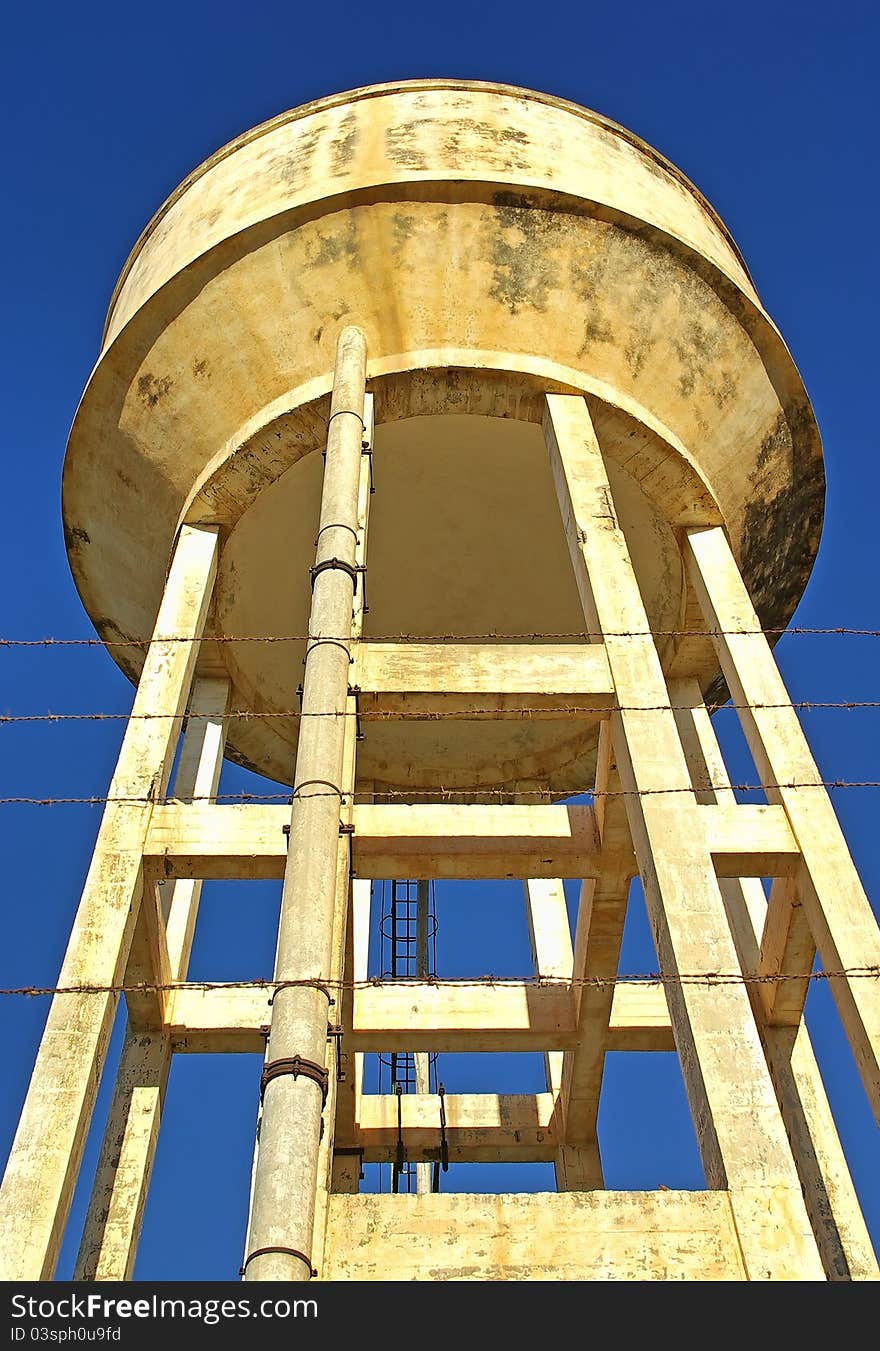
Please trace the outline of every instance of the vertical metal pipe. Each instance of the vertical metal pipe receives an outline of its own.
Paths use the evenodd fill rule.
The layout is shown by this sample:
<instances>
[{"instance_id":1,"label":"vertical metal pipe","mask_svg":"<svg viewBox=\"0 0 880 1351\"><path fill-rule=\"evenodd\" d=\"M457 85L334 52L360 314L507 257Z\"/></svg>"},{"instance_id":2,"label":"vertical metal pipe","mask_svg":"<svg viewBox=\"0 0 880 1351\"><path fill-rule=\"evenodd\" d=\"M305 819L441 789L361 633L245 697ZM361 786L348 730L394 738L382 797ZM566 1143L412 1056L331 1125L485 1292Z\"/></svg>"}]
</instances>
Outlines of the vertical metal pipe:
<instances>
[{"instance_id":1,"label":"vertical metal pipe","mask_svg":"<svg viewBox=\"0 0 880 1351\"><path fill-rule=\"evenodd\" d=\"M292 807L288 857L283 886L275 976L277 982L324 981L330 978L345 730L352 622L365 387L366 345L363 332L350 326L341 333L337 348L317 547ZM308 1280L310 1273L323 1097L320 1083L304 1074L284 1072L266 1082L245 1274L246 1280ZM326 1062L328 995L315 984L293 984L277 989L273 1002L266 1066L296 1057L323 1067Z\"/></svg>"},{"instance_id":2,"label":"vertical metal pipe","mask_svg":"<svg viewBox=\"0 0 880 1351\"><path fill-rule=\"evenodd\" d=\"M429 973L429 937L428 932L429 910L429 882L421 879L417 884L416 943L417 978L422 979L428 978Z\"/></svg>"}]
</instances>

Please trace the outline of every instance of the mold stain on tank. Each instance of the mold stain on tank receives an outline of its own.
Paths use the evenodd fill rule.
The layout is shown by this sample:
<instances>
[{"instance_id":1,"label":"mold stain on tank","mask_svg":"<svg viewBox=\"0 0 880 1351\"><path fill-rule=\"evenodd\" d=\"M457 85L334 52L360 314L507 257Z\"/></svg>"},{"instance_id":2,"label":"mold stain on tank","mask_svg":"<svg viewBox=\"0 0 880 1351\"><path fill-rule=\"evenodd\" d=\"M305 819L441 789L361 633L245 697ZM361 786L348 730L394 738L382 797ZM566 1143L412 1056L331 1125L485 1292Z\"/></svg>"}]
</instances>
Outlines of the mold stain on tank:
<instances>
[{"instance_id":1,"label":"mold stain on tank","mask_svg":"<svg viewBox=\"0 0 880 1351\"><path fill-rule=\"evenodd\" d=\"M788 564L791 557L812 559L817 551L822 524L824 501L824 476L820 454L795 455L793 446L810 444L813 423L806 406L802 404L780 414L763 440L750 483L751 491L744 509L740 566L764 626L777 629L786 623L797 605L806 580L801 569L792 569Z\"/></svg>"},{"instance_id":2,"label":"mold stain on tank","mask_svg":"<svg viewBox=\"0 0 880 1351\"><path fill-rule=\"evenodd\" d=\"M495 162L497 166L509 171L529 169L529 156L517 152L516 147L529 146L530 140L525 132L467 118L455 118L444 122L442 148L448 158L454 160L465 160L476 151Z\"/></svg>"},{"instance_id":3,"label":"mold stain on tank","mask_svg":"<svg viewBox=\"0 0 880 1351\"><path fill-rule=\"evenodd\" d=\"M713 382L711 393L719 409L723 409L735 395L737 386L729 370L724 369L720 373L718 379Z\"/></svg>"},{"instance_id":4,"label":"mold stain on tank","mask_svg":"<svg viewBox=\"0 0 880 1351\"><path fill-rule=\"evenodd\" d=\"M691 399L698 385L704 386L714 395L714 384L713 371L717 365L722 344L720 330L707 326L704 322L685 313L679 326L678 335L671 337L671 345L680 365L676 381L679 392L684 399Z\"/></svg>"},{"instance_id":5,"label":"mold stain on tank","mask_svg":"<svg viewBox=\"0 0 880 1351\"><path fill-rule=\"evenodd\" d=\"M296 139L279 152L272 155L267 161L266 166L269 176L277 178L292 188L299 186L309 175L312 160L321 138L321 130L315 126L300 132Z\"/></svg>"},{"instance_id":6,"label":"mold stain on tank","mask_svg":"<svg viewBox=\"0 0 880 1351\"><path fill-rule=\"evenodd\" d=\"M638 379L641 373L648 355L647 345L642 341L634 340L624 348L623 355L627 366L634 380Z\"/></svg>"},{"instance_id":7,"label":"mold stain on tank","mask_svg":"<svg viewBox=\"0 0 880 1351\"><path fill-rule=\"evenodd\" d=\"M197 378L210 379L211 373L209 365L206 359L194 358L192 365L192 374Z\"/></svg>"},{"instance_id":8,"label":"mold stain on tank","mask_svg":"<svg viewBox=\"0 0 880 1351\"><path fill-rule=\"evenodd\" d=\"M319 236L317 246L313 245L308 246L308 261L311 266L319 267L344 262L351 266L357 265L359 254L356 224L354 218L348 213L342 226L337 233L327 233Z\"/></svg>"},{"instance_id":9,"label":"mold stain on tank","mask_svg":"<svg viewBox=\"0 0 880 1351\"><path fill-rule=\"evenodd\" d=\"M155 408L170 391L173 386L174 382L170 377L166 376L158 378L147 372L137 380L137 395L146 407Z\"/></svg>"},{"instance_id":10,"label":"mold stain on tank","mask_svg":"<svg viewBox=\"0 0 880 1351\"><path fill-rule=\"evenodd\" d=\"M569 269L569 289L583 304L584 319L583 336L577 355L582 361L596 344L608 344L616 342L616 333L604 314L602 297L607 288L607 283L612 265L612 256L608 246L612 239L606 227L599 230L596 246L590 251L573 251Z\"/></svg>"},{"instance_id":11,"label":"mold stain on tank","mask_svg":"<svg viewBox=\"0 0 880 1351\"><path fill-rule=\"evenodd\" d=\"M358 125L356 113L353 109L349 109L340 123L338 134L331 146L331 170L334 175L341 175L348 169L354 156L358 138Z\"/></svg>"},{"instance_id":12,"label":"mold stain on tank","mask_svg":"<svg viewBox=\"0 0 880 1351\"><path fill-rule=\"evenodd\" d=\"M72 552L83 545L91 543L91 539L89 533L83 528L75 526L71 527L66 524L64 526L64 535L65 545L68 553Z\"/></svg>"},{"instance_id":13,"label":"mold stain on tank","mask_svg":"<svg viewBox=\"0 0 880 1351\"><path fill-rule=\"evenodd\" d=\"M395 262L398 262L408 240L412 238L416 232L417 226L415 219L410 215L398 211L392 218L392 229L393 235L392 252Z\"/></svg>"},{"instance_id":14,"label":"mold stain on tank","mask_svg":"<svg viewBox=\"0 0 880 1351\"><path fill-rule=\"evenodd\" d=\"M549 246L560 228L553 214L535 209L527 197L515 193L501 192L492 197L497 216L489 247L489 260L493 269L493 283L488 294L515 315L525 308L541 312L546 311L550 290L559 282Z\"/></svg>"},{"instance_id":15,"label":"mold stain on tank","mask_svg":"<svg viewBox=\"0 0 880 1351\"><path fill-rule=\"evenodd\" d=\"M423 121L417 120L387 129L385 138L386 150L389 160L400 167L418 172L428 170L431 166L427 152L418 145L419 130L425 125Z\"/></svg>"}]
</instances>

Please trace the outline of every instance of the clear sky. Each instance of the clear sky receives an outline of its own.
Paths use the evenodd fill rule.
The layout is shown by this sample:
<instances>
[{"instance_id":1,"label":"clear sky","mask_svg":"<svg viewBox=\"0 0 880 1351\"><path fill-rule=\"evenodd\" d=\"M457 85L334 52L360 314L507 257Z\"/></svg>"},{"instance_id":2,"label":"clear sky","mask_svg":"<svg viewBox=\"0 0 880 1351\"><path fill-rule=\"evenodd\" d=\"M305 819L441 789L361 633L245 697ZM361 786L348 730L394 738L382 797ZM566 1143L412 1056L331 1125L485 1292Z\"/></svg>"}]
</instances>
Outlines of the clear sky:
<instances>
[{"instance_id":1,"label":"clear sky","mask_svg":"<svg viewBox=\"0 0 880 1351\"><path fill-rule=\"evenodd\" d=\"M196 164L237 134L293 105L360 85L403 78L454 76L524 85L575 100L626 125L677 163L724 217L803 374L824 438L828 479L827 516L819 560L794 622L809 626L880 627L875 565L878 468L876 449L876 170L878 9L874 5L692 4L487 3L316 5L154 0L149 6L17 4L5 17L0 100L4 128L0 356L4 417L0 441L5 479L0 636L91 636L66 563L60 517L60 469L70 421L94 360L110 290L136 236L161 201ZM241 1251L260 1061L249 1057L177 1058L172 1076L136 1276L153 1279L234 1276ZM0 806L5 935L0 962L0 986L54 982L99 820L98 808ZM608 1065L599 1134L610 1188L701 1186L702 1176L674 1056L614 1056ZM0 726L0 796L80 796L105 793L123 728L118 721ZM101 649L0 649L0 713L128 710L132 688ZM439 974L526 974L529 949L519 888L490 887L476 907L458 892L438 887ZM194 978L270 976L278 887L206 888L192 968ZM807 1004L817 1052L875 1244L880 1240L877 1134L827 993L819 983ZM776 649L793 699L865 701L880 692L880 638L790 636ZM825 778L877 779L880 710L828 710L803 715ZM45 1001L0 997L0 1026L6 1058L0 1114L0 1155L11 1140L46 1011ZM849 788L834 798L869 894L880 894L876 790ZM539 1088L538 1057L510 1057L492 1073L478 1058L448 1057L440 1072L449 1090ZM546 1168L452 1170L444 1185L469 1190L545 1189ZM651 967L642 925L629 925L623 970ZM58 1274L70 1273L85 1199L81 1186ZM737 737L724 735L734 776L750 772ZM246 777L231 770L222 786L234 791ZM95 1159L94 1132L83 1173Z\"/></svg>"}]
</instances>

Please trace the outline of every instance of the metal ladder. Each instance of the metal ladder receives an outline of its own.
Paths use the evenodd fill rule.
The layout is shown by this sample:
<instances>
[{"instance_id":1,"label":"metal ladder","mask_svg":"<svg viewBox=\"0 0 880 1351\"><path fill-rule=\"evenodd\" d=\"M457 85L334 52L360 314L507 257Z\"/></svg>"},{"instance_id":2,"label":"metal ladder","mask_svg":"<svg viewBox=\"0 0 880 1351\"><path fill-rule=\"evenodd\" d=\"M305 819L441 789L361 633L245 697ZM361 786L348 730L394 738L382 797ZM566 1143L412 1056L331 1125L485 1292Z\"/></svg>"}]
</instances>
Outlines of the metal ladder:
<instances>
[{"instance_id":1,"label":"metal ladder","mask_svg":"<svg viewBox=\"0 0 880 1351\"><path fill-rule=\"evenodd\" d=\"M436 908L434 884L407 880L396 880L382 886L381 945L381 968L384 979L423 978L434 974L436 963ZM413 1052L398 1051L379 1056L380 1092L387 1072L387 1090L400 1095L419 1092L416 1057ZM393 1192L414 1192L417 1188L417 1165L405 1159L400 1146L397 1160L392 1164L391 1188ZM436 1054L426 1055L428 1084L436 1092Z\"/></svg>"}]
</instances>

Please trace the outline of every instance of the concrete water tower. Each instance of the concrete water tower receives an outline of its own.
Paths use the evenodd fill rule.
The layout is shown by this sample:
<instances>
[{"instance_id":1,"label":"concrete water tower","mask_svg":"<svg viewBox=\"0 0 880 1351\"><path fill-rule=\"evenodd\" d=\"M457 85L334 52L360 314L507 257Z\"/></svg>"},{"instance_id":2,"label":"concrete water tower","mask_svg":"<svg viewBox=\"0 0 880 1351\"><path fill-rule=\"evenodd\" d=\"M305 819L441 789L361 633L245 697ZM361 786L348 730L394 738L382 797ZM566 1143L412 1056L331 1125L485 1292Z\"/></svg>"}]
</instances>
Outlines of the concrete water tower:
<instances>
[{"instance_id":1,"label":"concrete water tower","mask_svg":"<svg viewBox=\"0 0 880 1351\"><path fill-rule=\"evenodd\" d=\"M767 641L790 620L818 547L824 494L820 437L799 375L722 222L681 172L627 130L564 100L499 85L433 80L367 88L303 106L245 134L200 166L165 203L138 240L111 300L102 350L73 425L63 479L69 558L85 608L138 691L2 1191L3 1276L52 1276L121 985L130 1019L77 1269L84 1279L130 1275L172 1053L265 1049L262 1118L243 1268L245 1279L849 1278L878 1272L802 1019L808 975L818 948L873 1105L880 1103L880 990L855 970L880 964L878 931ZM370 878L524 878L536 964L534 980L491 987L438 981L364 983ZM606 1050L677 1048L709 1190L619 1194L604 1190L595 1123ZM208 988L185 981L201 879L284 876L276 972L271 987ZM370 1096L361 1090L363 1051L546 1050L547 1091L536 1095ZM409 1160L553 1160L558 1194L503 1196L359 1194L360 1162L393 1158L401 1143ZM707 711L731 693L766 790L766 806L736 802ZM629 883L642 878L663 980L653 985L615 983ZM223 754L292 786L292 806L214 801ZM582 879L576 934L569 933L561 879ZM167 782L184 723L175 783Z\"/></svg>"}]
</instances>

